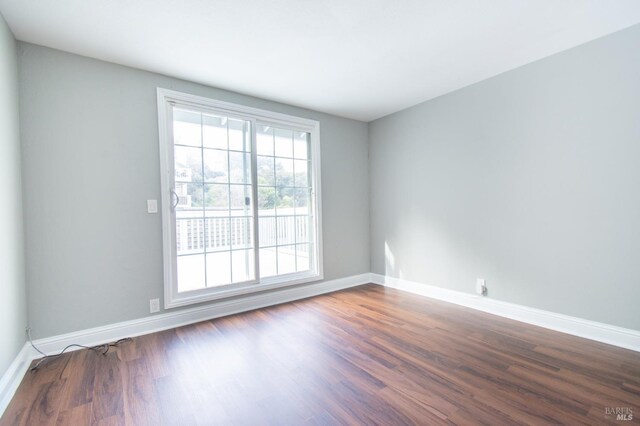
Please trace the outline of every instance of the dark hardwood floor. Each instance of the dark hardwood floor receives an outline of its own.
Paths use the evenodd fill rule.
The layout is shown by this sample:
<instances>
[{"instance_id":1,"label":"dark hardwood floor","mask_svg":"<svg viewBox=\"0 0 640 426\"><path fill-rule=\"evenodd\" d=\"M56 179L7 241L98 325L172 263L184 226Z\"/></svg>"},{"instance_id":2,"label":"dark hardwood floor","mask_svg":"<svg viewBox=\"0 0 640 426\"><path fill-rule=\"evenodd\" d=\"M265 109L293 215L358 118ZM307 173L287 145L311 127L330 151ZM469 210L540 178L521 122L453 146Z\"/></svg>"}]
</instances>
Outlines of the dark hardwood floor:
<instances>
[{"instance_id":1,"label":"dark hardwood floor","mask_svg":"<svg viewBox=\"0 0 640 426\"><path fill-rule=\"evenodd\" d=\"M45 363L39 371L27 374L0 422L4 425L83 425L87 424L176 425L217 424L261 425L340 424L486 424L490 425L545 424L637 424L640 417L640 353L570 336L422 297L373 285L367 285L331 294L143 336L110 351L106 357L84 349ZM621 422L606 411L612 408L626 408L632 411L633 421Z\"/></svg>"}]
</instances>

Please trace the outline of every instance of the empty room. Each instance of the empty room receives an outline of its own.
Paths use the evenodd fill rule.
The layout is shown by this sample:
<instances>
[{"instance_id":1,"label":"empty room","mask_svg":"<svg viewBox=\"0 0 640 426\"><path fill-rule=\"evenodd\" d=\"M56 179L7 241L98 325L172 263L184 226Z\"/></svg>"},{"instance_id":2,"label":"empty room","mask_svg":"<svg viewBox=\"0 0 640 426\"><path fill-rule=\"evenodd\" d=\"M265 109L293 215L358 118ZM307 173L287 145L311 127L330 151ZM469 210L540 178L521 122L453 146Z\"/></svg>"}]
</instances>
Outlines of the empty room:
<instances>
[{"instance_id":1,"label":"empty room","mask_svg":"<svg viewBox=\"0 0 640 426\"><path fill-rule=\"evenodd\" d=\"M197 0L0 0L0 425L640 425L640 0L319 0L315 1Z\"/></svg>"}]
</instances>

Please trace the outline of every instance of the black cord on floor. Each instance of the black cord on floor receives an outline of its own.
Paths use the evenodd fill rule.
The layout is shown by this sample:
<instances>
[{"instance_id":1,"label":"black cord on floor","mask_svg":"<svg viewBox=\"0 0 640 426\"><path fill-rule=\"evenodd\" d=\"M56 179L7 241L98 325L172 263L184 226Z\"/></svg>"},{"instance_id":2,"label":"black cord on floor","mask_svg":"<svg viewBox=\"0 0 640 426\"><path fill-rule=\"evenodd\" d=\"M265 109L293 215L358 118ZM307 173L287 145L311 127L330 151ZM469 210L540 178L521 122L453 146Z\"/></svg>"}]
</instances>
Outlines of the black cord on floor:
<instances>
[{"instance_id":1,"label":"black cord on floor","mask_svg":"<svg viewBox=\"0 0 640 426\"><path fill-rule=\"evenodd\" d=\"M120 339L114 342L104 344L90 347L79 344L71 344L65 347L60 353L52 355L48 355L43 352L35 346L32 340L31 335L31 330L28 328L27 333L31 346L38 352L44 356L29 370L32 371L37 371L41 364L45 361L52 358L56 358L64 354L69 348L76 347L88 349L93 351L97 353L101 353L104 357L106 355L111 347L115 347L119 346L124 343L132 341L132 338L127 337L127 338Z\"/></svg>"}]
</instances>

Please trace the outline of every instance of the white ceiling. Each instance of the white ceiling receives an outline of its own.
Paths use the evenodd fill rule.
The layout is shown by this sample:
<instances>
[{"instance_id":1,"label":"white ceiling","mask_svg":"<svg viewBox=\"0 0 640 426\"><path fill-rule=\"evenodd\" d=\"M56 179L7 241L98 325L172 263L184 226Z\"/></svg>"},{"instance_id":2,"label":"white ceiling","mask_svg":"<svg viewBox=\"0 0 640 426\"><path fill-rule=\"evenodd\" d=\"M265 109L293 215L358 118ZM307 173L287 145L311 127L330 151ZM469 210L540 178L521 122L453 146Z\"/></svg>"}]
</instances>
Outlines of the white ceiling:
<instances>
[{"instance_id":1,"label":"white ceiling","mask_svg":"<svg viewBox=\"0 0 640 426\"><path fill-rule=\"evenodd\" d=\"M18 39L108 61L157 72L242 93L365 121L369 121L640 22L640 0L246 0L0 0L0 10Z\"/></svg>"}]
</instances>

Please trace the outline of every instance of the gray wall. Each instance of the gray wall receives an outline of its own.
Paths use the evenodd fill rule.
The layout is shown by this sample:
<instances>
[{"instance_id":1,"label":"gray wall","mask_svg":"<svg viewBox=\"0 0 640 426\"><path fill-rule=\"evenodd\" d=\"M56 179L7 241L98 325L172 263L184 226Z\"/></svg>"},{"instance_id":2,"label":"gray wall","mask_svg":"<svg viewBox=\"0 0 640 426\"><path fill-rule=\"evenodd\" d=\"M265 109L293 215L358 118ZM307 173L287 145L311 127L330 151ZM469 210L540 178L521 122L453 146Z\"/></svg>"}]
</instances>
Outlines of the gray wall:
<instances>
[{"instance_id":1,"label":"gray wall","mask_svg":"<svg viewBox=\"0 0 640 426\"><path fill-rule=\"evenodd\" d=\"M43 337L148 316L149 300L163 295L161 216L146 214L146 199L160 199L156 87L162 87L318 120L321 124L323 209L325 280L369 272L367 124L249 97L20 42L21 104L25 217L30 321L35 337Z\"/></svg>"},{"instance_id":2,"label":"gray wall","mask_svg":"<svg viewBox=\"0 0 640 426\"><path fill-rule=\"evenodd\" d=\"M640 54L640 26L635 26L370 123L371 262L374 272L472 293L478 276L486 279L491 298L640 330L639 300L640 284Z\"/></svg>"},{"instance_id":3,"label":"gray wall","mask_svg":"<svg viewBox=\"0 0 640 426\"><path fill-rule=\"evenodd\" d=\"M18 66L16 52L16 43L13 36L0 14L0 194L1 198L0 205L0 377L5 372L25 342L26 312L26 303L24 273L24 239L22 209L21 170L18 107Z\"/></svg>"},{"instance_id":4,"label":"gray wall","mask_svg":"<svg viewBox=\"0 0 640 426\"><path fill-rule=\"evenodd\" d=\"M640 330L636 304L640 280L640 56L640 26L636 26L370 123L362 123L249 97L24 43L19 43L23 167L29 320L37 338L147 316L149 299L162 296L161 216L146 214L145 199L160 198L155 90L158 86L315 119L321 121L325 277L332 279L370 271L376 272L472 293L477 276L488 279L489 297ZM0 259L9 262L10 290L0 297L2 325L12 324L9 335L10 359L23 341L20 228L11 226L0 244L7 244L11 254ZM2 144L2 172L11 174L0 183L15 201L10 208L0 207L3 223L20 223L17 129L3 125L10 135ZM1 100L0 119L16 123L15 94ZM12 37L3 29L2 54L11 53ZM2 68L0 85L16 77Z\"/></svg>"}]
</instances>

